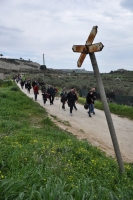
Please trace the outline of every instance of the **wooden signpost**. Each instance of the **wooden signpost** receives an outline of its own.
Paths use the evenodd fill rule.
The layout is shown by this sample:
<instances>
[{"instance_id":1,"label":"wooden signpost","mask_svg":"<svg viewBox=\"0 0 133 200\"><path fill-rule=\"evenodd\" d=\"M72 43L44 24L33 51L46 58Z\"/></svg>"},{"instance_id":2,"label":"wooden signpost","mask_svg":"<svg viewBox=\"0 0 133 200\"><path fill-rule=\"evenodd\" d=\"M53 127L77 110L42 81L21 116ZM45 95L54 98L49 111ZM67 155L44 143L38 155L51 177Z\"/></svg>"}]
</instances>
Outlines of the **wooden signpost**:
<instances>
[{"instance_id":1,"label":"wooden signpost","mask_svg":"<svg viewBox=\"0 0 133 200\"><path fill-rule=\"evenodd\" d=\"M86 45L73 45L72 50L75 52L80 52L81 54L78 60L77 65L80 68L87 54L89 54L92 65L96 79L100 95L104 110L110 133L116 156L119 167L120 172L123 173L124 171L124 167L120 151L119 146L116 135L112 119L109 108L105 93L104 87L102 81L98 66L94 52L97 52L102 50L104 46L102 45L104 44L100 43L92 44L95 37L97 33L97 26L94 26L91 31L89 36L85 44Z\"/></svg>"}]
</instances>

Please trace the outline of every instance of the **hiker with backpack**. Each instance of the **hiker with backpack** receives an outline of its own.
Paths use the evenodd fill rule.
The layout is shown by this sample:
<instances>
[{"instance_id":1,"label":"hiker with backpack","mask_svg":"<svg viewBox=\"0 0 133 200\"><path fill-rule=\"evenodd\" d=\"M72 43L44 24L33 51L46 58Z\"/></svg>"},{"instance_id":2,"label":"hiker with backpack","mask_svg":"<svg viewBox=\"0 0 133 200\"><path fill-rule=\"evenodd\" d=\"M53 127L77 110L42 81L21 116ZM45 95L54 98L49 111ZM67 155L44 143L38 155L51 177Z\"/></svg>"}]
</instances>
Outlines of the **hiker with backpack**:
<instances>
[{"instance_id":1,"label":"hiker with backpack","mask_svg":"<svg viewBox=\"0 0 133 200\"><path fill-rule=\"evenodd\" d=\"M26 78L25 79L24 81L25 85L25 89L27 89L27 84L28 82Z\"/></svg>"},{"instance_id":2,"label":"hiker with backpack","mask_svg":"<svg viewBox=\"0 0 133 200\"><path fill-rule=\"evenodd\" d=\"M70 108L70 116L72 116L72 111L76 100L77 100L76 96L74 92L74 90L72 87L70 91L67 95L68 105Z\"/></svg>"},{"instance_id":3,"label":"hiker with backpack","mask_svg":"<svg viewBox=\"0 0 133 200\"><path fill-rule=\"evenodd\" d=\"M22 89L23 89L24 83L24 81L22 79L20 83Z\"/></svg>"},{"instance_id":4,"label":"hiker with backpack","mask_svg":"<svg viewBox=\"0 0 133 200\"><path fill-rule=\"evenodd\" d=\"M46 104L46 103L48 96L47 92L45 90L43 94L42 92L42 96L44 104Z\"/></svg>"},{"instance_id":5,"label":"hiker with backpack","mask_svg":"<svg viewBox=\"0 0 133 200\"><path fill-rule=\"evenodd\" d=\"M88 105L89 110L88 113L89 117L92 117L91 114L93 107L93 91L91 91L87 94L86 99L86 101Z\"/></svg>"},{"instance_id":6,"label":"hiker with backpack","mask_svg":"<svg viewBox=\"0 0 133 200\"><path fill-rule=\"evenodd\" d=\"M65 86L60 94L62 106L62 108L65 112L65 104L67 100L67 94Z\"/></svg>"},{"instance_id":7,"label":"hiker with backpack","mask_svg":"<svg viewBox=\"0 0 133 200\"><path fill-rule=\"evenodd\" d=\"M46 87L45 83L42 83L41 92L42 92L42 96L44 104L46 104L47 98L47 94L48 96Z\"/></svg>"},{"instance_id":8,"label":"hiker with backpack","mask_svg":"<svg viewBox=\"0 0 133 200\"><path fill-rule=\"evenodd\" d=\"M50 86L47 90L48 96L49 94L50 105L54 105L53 104L55 93L55 91L52 85L50 85Z\"/></svg>"},{"instance_id":9,"label":"hiker with backpack","mask_svg":"<svg viewBox=\"0 0 133 200\"><path fill-rule=\"evenodd\" d=\"M42 95L45 91L46 93L46 87L45 83L42 83L41 89Z\"/></svg>"},{"instance_id":10,"label":"hiker with backpack","mask_svg":"<svg viewBox=\"0 0 133 200\"><path fill-rule=\"evenodd\" d=\"M32 81L28 80L27 85L27 90L29 94L30 92L31 86L31 82Z\"/></svg>"},{"instance_id":11,"label":"hiker with backpack","mask_svg":"<svg viewBox=\"0 0 133 200\"><path fill-rule=\"evenodd\" d=\"M77 93L76 88L72 88L74 89L75 99L74 106L73 106L76 111L77 109L76 104L78 100L78 96Z\"/></svg>"}]
</instances>

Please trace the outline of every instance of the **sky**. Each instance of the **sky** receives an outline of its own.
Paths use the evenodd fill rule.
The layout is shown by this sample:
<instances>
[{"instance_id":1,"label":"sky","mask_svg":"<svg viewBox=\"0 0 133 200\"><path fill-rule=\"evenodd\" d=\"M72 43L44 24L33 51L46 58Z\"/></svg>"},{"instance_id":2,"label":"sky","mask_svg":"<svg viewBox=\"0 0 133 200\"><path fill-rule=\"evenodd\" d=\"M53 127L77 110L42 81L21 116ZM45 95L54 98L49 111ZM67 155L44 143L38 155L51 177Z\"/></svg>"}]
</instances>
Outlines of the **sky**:
<instances>
[{"instance_id":1,"label":"sky","mask_svg":"<svg viewBox=\"0 0 133 200\"><path fill-rule=\"evenodd\" d=\"M20 57L26 60L30 60L38 63L42 65L43 63L43 53L45 60L45 64L47 68L60 69L77 69L77 61L81 53L75 53L71 50L73 45L84 45L91 31L93 26L98 26L98 32L92 44L100 42L104 45L103 50L95 53L100 73L109 73L112 69L113 71L120 69L133 70L133 0L56 0L0 0L0 54L3 54L3 58L13 58L20 59ZM89 55L87 55L80 69L85 69L89 71L93 71Z\"/></svg>"}]
</instances>

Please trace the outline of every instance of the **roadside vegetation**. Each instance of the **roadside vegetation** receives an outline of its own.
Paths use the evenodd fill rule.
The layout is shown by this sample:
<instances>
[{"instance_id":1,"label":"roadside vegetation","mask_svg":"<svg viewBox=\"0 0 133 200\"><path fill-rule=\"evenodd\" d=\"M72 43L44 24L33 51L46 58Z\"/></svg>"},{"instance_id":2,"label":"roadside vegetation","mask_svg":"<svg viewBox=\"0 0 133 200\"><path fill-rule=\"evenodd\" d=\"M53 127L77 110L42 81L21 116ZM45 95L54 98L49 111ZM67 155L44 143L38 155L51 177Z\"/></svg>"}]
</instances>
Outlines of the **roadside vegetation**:
<instances>
[{"instance_id":1,"label":"roadside vegetation","mask_svg":"<svg viewBox=\"0 0 133 200\"><path fill-rule=\"evenodd\" d=\"M82 89L89 90L93 87L97 87L96 79L94 73L76 73L74 70L70 72L64 72L60 70L52 69L47 68L45 71L45 82L52 85L60 87L65 87L68 89L75 86L78 92ZM115 70L117 71L112 71L109 73L101 73L101 76L105 90L106 93L109 93L113 91L116 95L129 96L133 96L133 71L121 71ZM28 78L32 80L34 79L40 81L44 81L44 71L42 70L35 70L35 69L31 62L28 61L29 64L27 66L29 65L34 68L25 71L22 67L19 71L16 67L16 71L10 70L11 69L5 70L4 68L3 72L6 78L7 77L8 77L16 75L17 73L24 74L26 78ZM9 61L12 66L12 62L10 59ZM26 62L23 60L21 60L21 62Z\"/></svg>"},{"instance_id":2,"label":"roadside vegetation","mask_svg":"<svg viewBox=\"0 0 133 200\"><path fill-rule=\"evenodd\" d=\"M65 87L69 90L71 87L75 87L79 93L80 89L91 90L92 87L98 88L97 85L95 76L93 73L81 74L75 73L74 71L70 73L64 73L61 71L47 69L45 72L45 81L46 83L51 84L55 86L62 87L60 88ZM117 72L119 71L113 71L109 73L102 73L101 76L103 82L104 88L106 93L109 93L113 91L115 94L116 95L129 96L133 96L133 71ZM35 79L41 81L43 81L44 79L44 71L37 73L32 73L26 74L26 77L31 79Z\"/></svg>"},{"instance_id":3,"label":"roadside vegetation","mask_svg":"<svg viewBox=\"0 0 133 200\"><path fill-rule=\"evenodd\" d=\"M46 112L45 109L21 92L13 82L8 81L0 86L0 100L1 104L0 109L0 178L0 200L71 200L128 200L133 200L133 164L124 164L125 168L125 174L120 174L116 160L108 157L96 147L91 146L88 142L79 140L71 134L59 128L51 121Z\"/></svg>"}]
</instances>

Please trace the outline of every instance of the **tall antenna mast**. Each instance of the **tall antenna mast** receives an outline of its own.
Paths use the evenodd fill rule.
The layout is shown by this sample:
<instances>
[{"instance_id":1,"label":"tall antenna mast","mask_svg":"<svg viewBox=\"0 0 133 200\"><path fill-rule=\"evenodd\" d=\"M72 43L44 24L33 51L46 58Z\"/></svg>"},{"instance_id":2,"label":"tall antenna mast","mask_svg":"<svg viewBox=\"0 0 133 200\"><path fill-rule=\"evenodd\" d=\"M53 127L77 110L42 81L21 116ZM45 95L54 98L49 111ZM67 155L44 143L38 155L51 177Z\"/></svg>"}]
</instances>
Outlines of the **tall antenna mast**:
<instances>
[{"instance_id":1,"label":"tall antenna mast","mask_svg":"<svg viewBox=\"0 0 133 200\"><path fill-rule=\"evenodd\" d=\"M44 53L43 56L43 65L45 65Z\"/></svg>"}]
</instances>

